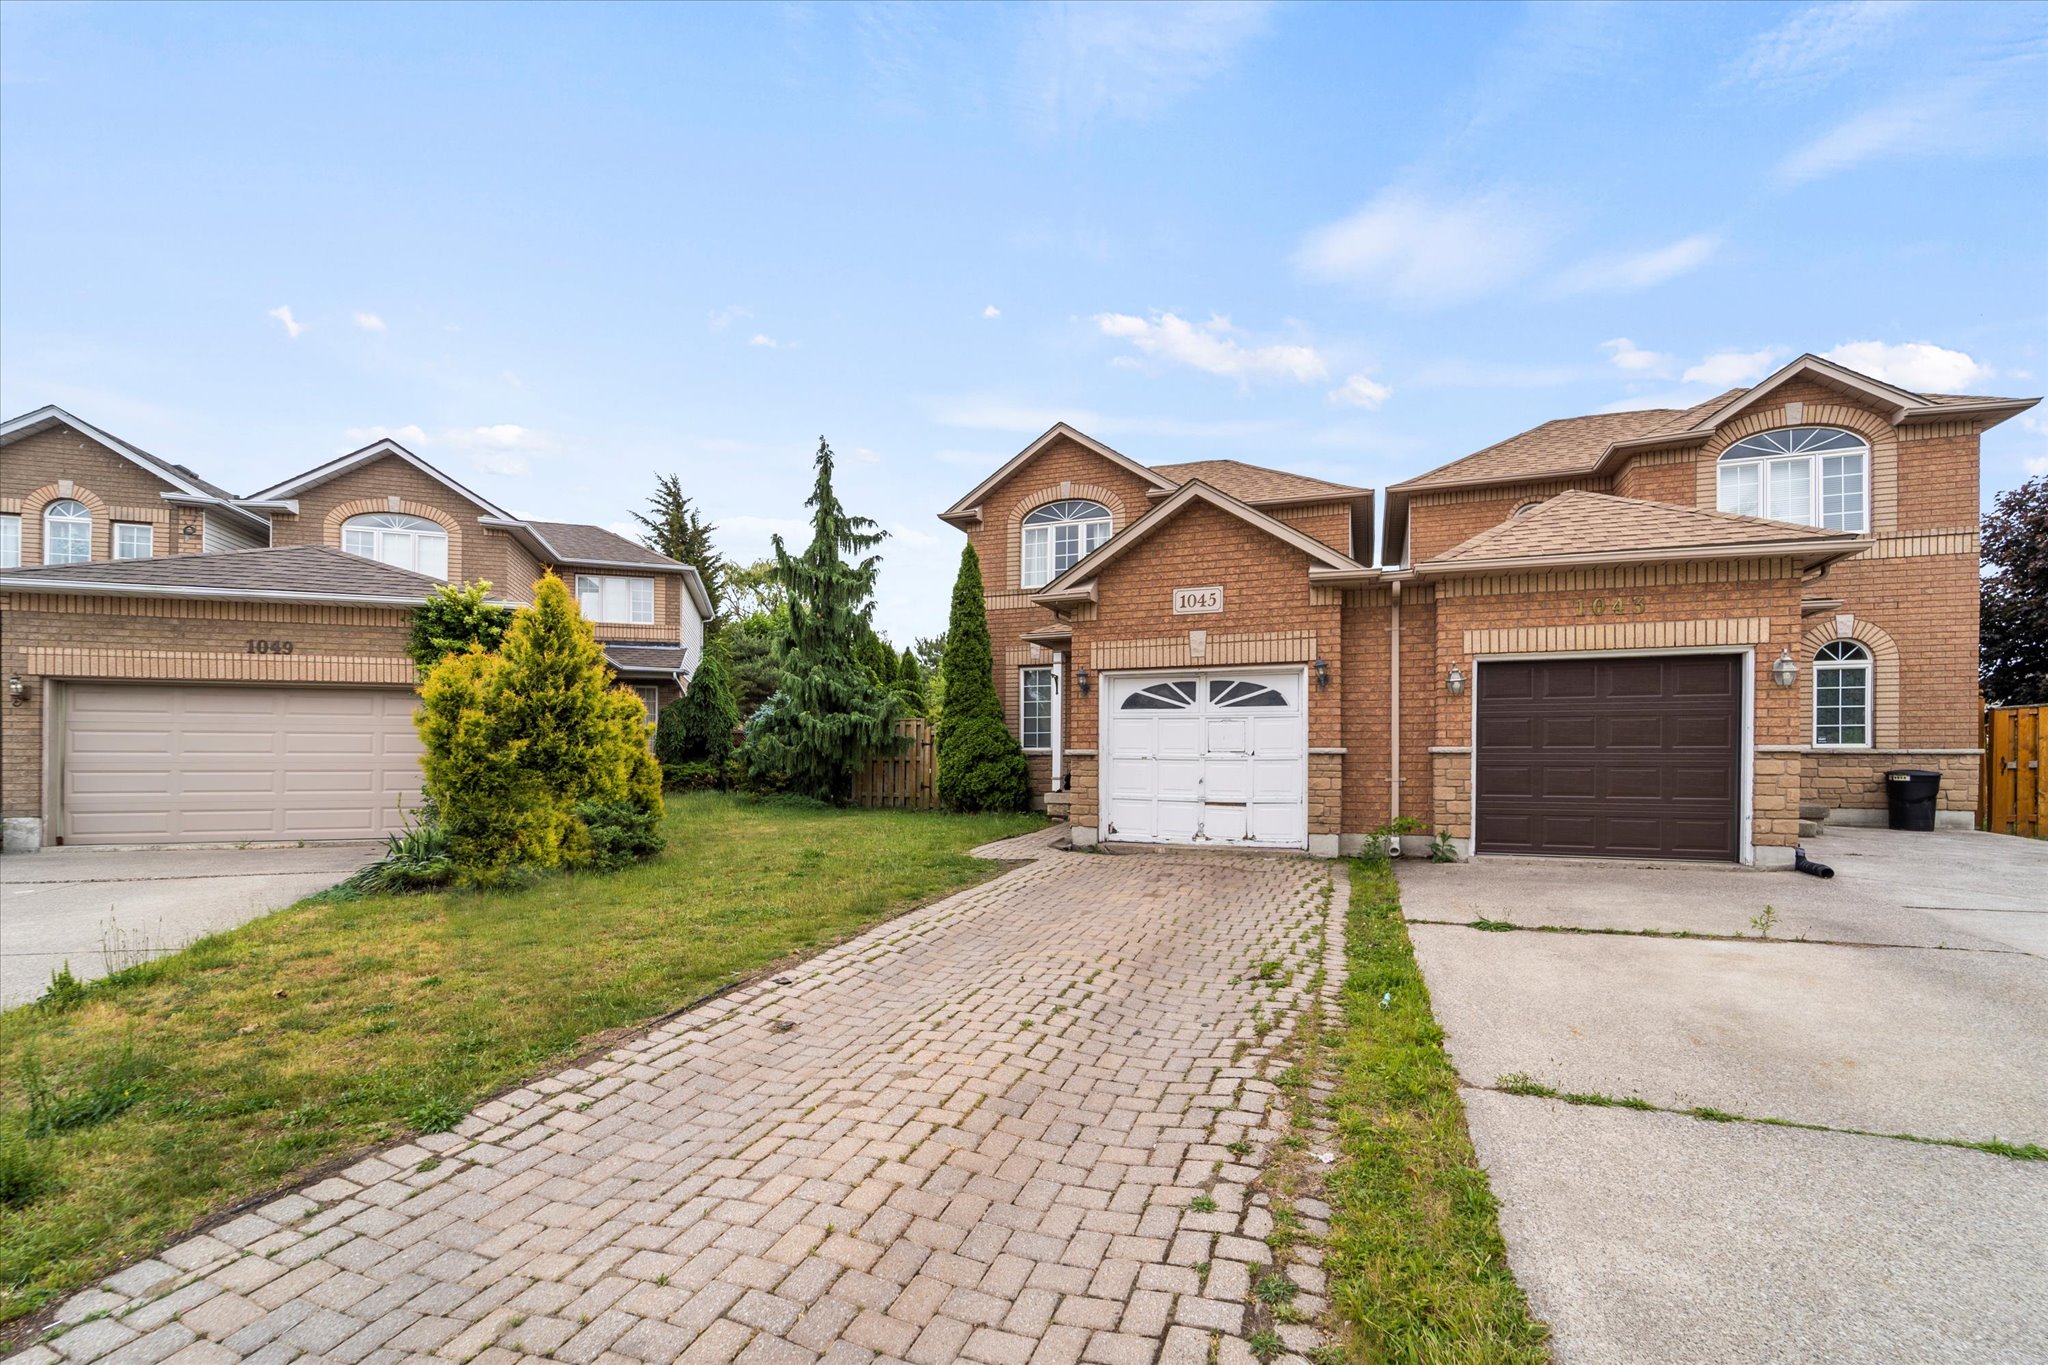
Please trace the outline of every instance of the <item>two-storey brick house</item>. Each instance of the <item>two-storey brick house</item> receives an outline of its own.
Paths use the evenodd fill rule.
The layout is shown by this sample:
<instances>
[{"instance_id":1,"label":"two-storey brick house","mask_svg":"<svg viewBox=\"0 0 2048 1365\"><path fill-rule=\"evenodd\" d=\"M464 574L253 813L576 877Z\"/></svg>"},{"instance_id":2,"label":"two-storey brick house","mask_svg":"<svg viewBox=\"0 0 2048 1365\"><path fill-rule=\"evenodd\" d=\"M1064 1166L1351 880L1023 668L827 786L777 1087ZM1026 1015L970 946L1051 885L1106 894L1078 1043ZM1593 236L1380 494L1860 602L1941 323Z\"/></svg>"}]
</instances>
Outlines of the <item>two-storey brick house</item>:
<instances>
[{"instance_id":1,"label":"two-storey brick house","mask_svg":"<svg viewBox=\"0 0 2048 1365\"><path fill-rule=\"evenodd\" d=\"M1048 432L942 514L971 537L984 565L998 685L1049 806L1069 813L1077 841L1208 842L1347 851L1396 817L1413 817L1469 851L1789 863L1806 804L1853 822L1881 819L1883 770L1910 765L1943 772L1942 823L1968 825L1976 789L1977 489L1980 433L2038 401L1915 394L1806 355L1759 383L1688 409L1604 414L1552 422L1387 489L1380 563L1370 554L1371 492L1225 461L1147 467L1063 425Z\"/></svg>"},{"instance_id":2,"label":"two-storey brick house","mask_svg":"<svg viewBox=\"0 0 2048 1365\"><path fill-rule=\"evenodd\" d=\"M9 696L0 702L0 810L10 851L52 844L367 838L394 831L419 793L418 745L411 722L415 669L405 651L412 611L439 582L489 580L496 599L520 604L549 569L571 586L622 682L638 690L651 715L677 695L697 657L710 604L696 571L599 527L518 518L392 441L380 441L243 498L51 406L0 424L0 672Z\"/></svg>"}]
</instances>

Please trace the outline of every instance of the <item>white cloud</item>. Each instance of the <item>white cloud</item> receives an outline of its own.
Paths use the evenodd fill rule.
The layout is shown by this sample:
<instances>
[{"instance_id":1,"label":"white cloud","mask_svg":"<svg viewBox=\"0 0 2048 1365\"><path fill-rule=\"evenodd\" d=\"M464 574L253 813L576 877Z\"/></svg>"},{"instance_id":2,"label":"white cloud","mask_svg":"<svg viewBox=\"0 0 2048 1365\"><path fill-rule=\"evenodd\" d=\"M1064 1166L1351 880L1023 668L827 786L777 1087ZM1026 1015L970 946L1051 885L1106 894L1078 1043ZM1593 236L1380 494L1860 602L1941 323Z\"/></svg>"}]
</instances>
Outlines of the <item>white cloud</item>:
<instances>
[{"instance_id":1,"label":"white cloud","mask_svg":"<svg viewBox=\"0 0 2048 1365\"><path fill-rule=\"evenodd\" d=\"M395 428L380 425L347 429L343 434L350 443L342 449L345 453L386 438L414 450L437 446L463 450L477 469L497 475L523 475L531 468L526 455L554 450L555 442L544 433L517 424L501 423L461 428L447 428L431 433L414 423Z\"/></svg>"},{"instance_id":2,"label":"white cloud","mask_svg":"<svg viewBox=\"0 0 2048 1365\"><path fill-rule=\"evenodd\" d=\"M1684 382L1707 384L1725 388L1752 383L1768 374L1786 353L1782 348L1768 347L1754 352L1721 352L1709 355L1696 364L1686 369L1681 377Z\"/></svg>"},{"instance_id":3,"label":"white cloud","mask_svg":"<svg viewBox=\"0 0 2048 1365\"><path fill-rule=\"evenodd\" d=\"M1639 348L1629 338L1614 338L1601 343L1601 348L1608 352L1609 363L1619 369L1632 374L1647 376L1658 376L1668 373L1672 362L1672 356Z\"/></svg>"},{"instance_id":4,"label":"white cloud","mask_svg":"<svg viewBox=\"0 0 2048 1365\"><path fill-rule=\"evenodd\" d=\"M861 463L872 464L879 463L882 457L879 453L871 449L863 447L854 447L851 453L854 459Z\"/></svg>"},{"instance_id":5,"label":"white cloud","mask_svg":"<svg viewBox=\"0 0 2048 1365\"><path fill-rule=\"evenodd\" d=\"M1337 389L1330 391L1327 397L1328 401L1342 405L1372 409L1376 409L1392 396L1392 389L1362 373L1349 376Z\"/></svg>"},{"instance_id":6,"label":"white cloud","mask_svg":"<svg viewBox=\"0 0 2048 1365\"><path fill-rule=\"evenodd\" d=\"M281 305L268 311L267 315L279 321L283 326L289 338L296 339L306 330L306 326L295 319L291 308L287 305Z\"/></svg>"},{"instance_id":7,"label":"white cloud","mask_svg":"<svg viewBox=\"0 0 2048 1365\"><path fill-rule=\"evenodd\" d=\"M451 430L441 438L451 445L475 449L511 449L544 450L552 448L552 441L542 433L517 424L502 423Z\"/></svg>"},{"instance_id":8,"label":"white cloud","mask_svg":"<svg viewBox=\"0 0 2048 1365\"><path fill-rule=\"evenodd\" d=\"M1350 217L1310 232L1295 256L1297 267L1313 278L1365 287L1412 307L1438 306L1477 298L1524 276L1546 252L1554 231L1546 216L1502 190L1458 200L1435 201L1409 190L1388 190Z\"/></svg>"},{"instance_id":9,"label":"white cloud","mask_svg":"<svg viewBox=\"0 0 2048 1365\"><path fill-rule=\"evenodd\" d=\"M1095 319L1103 335L1128 342L1139 352L1152 358L1243 382L1258 378L1285 378L1306 383L1327 377L1327 364L1312 346L1282 343L1260 346L1241 346L1229 319L1218 315L1203 323L1191 323L1170 312L1153 314L1150 319L1115 313L1098 314Z\"/></svg>"},{"instance_id":10,"label":"white cloud","mask_svg":"<svg viewBox=\"0 0 2048 1365\"><path fill-rule=\"evenodd\" d=\"M1873 378L1917 393L1967 393L1972 385L1991 378L1995 372L1967 354L1926 343L1889 344L1875 341L1850 342L1823 353L1823 357Z\"/></svg>"},{"instance_id":11,"label":"white cloud","mask_svg":"<svg viewBox=\"0 0 2048 1365\"><path fill-rule=\"evenodd\" d=\"M736 320L748 319L753 316L751 308L735 304L711 310L707 316L708 327L713 330L722 330L728 327Z\"/></svg>"},{"instance_id":12,"label":"white cloud","mask_svg":"<svg viewBox=\"0 0 2048 1365\"><path fill-rule=\"evenodd\" d=\"M989 304L984 309L982 314L983 318L994 319L1001 317L1001 311L995 304Z\"/></svg>"},{"instance_id":13,"label":"white cloud","mask_svg":"<svg viewBox=\"0 0 2048 1365\"><path fill-rule=\"evenodd\" d=\"M367 331L383 332L387 330L387 326L384 320L378 315L372 312L358 311L353 314L353 319L358 327Z\"/></svg>"},{"instance_id":14,"label":"white cloud","mask_svg":"<svg viewBox=\"0 0 2048 1365\"><path fill-rule=\"evenodd\" d=\"M779 347L781 343L768 335L757 333L750 337L748 344L751 346L774 349Z\"/></svg>"},{"instance_id":15,"label":"white cloud","mask_svg":"<svg viewBox=\"0 0 2048 1365\"><path fill-rule=\"evenodd\" d=\"M1557 291L1564 294L1632 290L1655 286L1700 267L1716 254L1723 240L1715 234L1694 234L1663 246L1637 253L1591 259L1565 271L1556 282Z\"/></svg>"},{"instance_id":16,"label":"white cloud","mask_svg":"<svg viewBox=\"0 0 2048 1365\"><path fill-rule=\"evenodd\" d=\"M1774 86L1841 74L1852 61L1887 42L1898 22L1916 7L1904 0L1830 0L1796 10L1782 22L1757 36L1729 72L1730 79Z\"/></svg>"},{"instance_id":17,"label":"white cloud","mask_svg":"<svg viewBox=\"0 0 2048 1365\"><path fill-rule=\"evenodd\" d=\"M2028 457L2023 462L2024 467L2029 474L2035 476L2048 475L2048 457Z\"/></svg>"},{"instance_id":18,"label":"white cloud","mask_svg":"<svg viewBox=\"0 0 2048 1365\"><path fill-rule=\"evenodd\" d=\"M1046 5L1032 11L1031 27L1020 47L1016 87L1023 115L1043 131L1055 133L1082 130L1104 115L1139 119L1150 118L1232 64L1239 50L1264 30L1267 6L1262 3L1097 3L1085 5Z\"/></svg>"}]
</instances>

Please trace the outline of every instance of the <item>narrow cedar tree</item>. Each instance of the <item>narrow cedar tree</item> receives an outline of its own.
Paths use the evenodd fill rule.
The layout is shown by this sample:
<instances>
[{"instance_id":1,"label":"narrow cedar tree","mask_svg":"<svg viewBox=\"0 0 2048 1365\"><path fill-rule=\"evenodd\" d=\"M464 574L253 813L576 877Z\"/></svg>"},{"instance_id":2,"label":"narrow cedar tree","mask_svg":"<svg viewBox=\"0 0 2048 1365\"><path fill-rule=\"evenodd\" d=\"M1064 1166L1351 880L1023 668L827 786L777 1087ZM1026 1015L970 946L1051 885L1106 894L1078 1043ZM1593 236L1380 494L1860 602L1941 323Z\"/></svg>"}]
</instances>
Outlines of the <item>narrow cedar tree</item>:
<instances>
[{"instance_id":1,"label":"narrow cedar tree","mask_svg":"<svg viewBox=\"0 0 2048 1365\"><path fill-rule=\"evenodd\" d=\"M707 647L704 658L690 677L685 696L662 711L655 738L656 755L664 764L703 763L724 764L734 748L734 733L741 721L739 704L730 685L721 648Z\"/></svg>"},{"instance_id":2,"label":"narrow cedar tree","mask_svg":"<svg viewBox=\"0 0 2048 1365\"><path fill-rule=\"evenodd\" d=\"M911 649L905 648L899 658L892 688L901 699L907 710L914 714L922 716L927 714L927 705L924 673Z\"/></svg>"},{"instance_id":3,"label":"narrow cedar tree","mask_svg":"<svg viewBox=\"0 0 2048 1365\"><path fill-rule=\"evenodd\" d=\"M894 732L902 704L871 676L857 655L872 628L873 594L880 558L872 553L854 563L847 557L873 550L886 536L869 520L846 512L832 486L833 454L822 436L816 457L817 479L808 501L814 536L802 555L790 555L780 536L775 536L776 580L786 592L787 619L777 637L774 655L781 676L774 706L755 716L745 753L750 772L756 779L780 778L792 792L840 804L850 799L854 776L872 759L898 751L903 742Z\"/></svg>"},{"instance_id":4,"label":"narrow cedar tree","mask_svg":"<svg viewBox=\"0 0 2048 1365\"><path fill-rule=\"evenodd\" d=\"M712 607L711 618L707 625L715 628L720 622L729 567L710 539L718 528L692 506L692 500L681 492L679 475L657 475L656 491L649 501L648 513L632 513L642 529L642 542L652 550L697 569Z\"/></svg>"},{"instance_id":5,"label":"narrow cedar tree","mask_svg":"<svg viewBox=\"0 0 2048 1365\"><path fill-rule=\"evenodd\" d=\"M982 579L976 552L971 544L965 547L952 598L948 632L940 665L940 688L943 702L936 733L937 789L942 803L952 810L1023 810L1029 803L1028 766L1020 745L1006 724L993 681L992 647L986 619Z\"/></svg>"}]
</instances>

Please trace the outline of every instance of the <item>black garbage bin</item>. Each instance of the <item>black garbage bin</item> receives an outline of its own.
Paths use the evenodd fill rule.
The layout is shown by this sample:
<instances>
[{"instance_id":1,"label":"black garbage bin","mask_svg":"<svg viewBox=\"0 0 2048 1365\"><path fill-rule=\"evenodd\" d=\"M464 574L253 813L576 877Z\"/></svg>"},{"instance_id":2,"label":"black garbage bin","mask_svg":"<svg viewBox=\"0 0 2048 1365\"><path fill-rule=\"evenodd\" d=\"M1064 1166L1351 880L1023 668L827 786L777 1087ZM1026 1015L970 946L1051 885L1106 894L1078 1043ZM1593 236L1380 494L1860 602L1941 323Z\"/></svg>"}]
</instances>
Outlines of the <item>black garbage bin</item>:
<instances>
[{"instance_id":1,"label":"black garbage bin","mask_svg":"<svg viewBox=\"0 0 2048 1365\"><path fill-rule=\"evenodd\" d=\"M1934 770L1899 769L1886 771L1890 829L1916 831L1934 830L1936 803L1941 774Z\"/></svg>"}]
</instances>

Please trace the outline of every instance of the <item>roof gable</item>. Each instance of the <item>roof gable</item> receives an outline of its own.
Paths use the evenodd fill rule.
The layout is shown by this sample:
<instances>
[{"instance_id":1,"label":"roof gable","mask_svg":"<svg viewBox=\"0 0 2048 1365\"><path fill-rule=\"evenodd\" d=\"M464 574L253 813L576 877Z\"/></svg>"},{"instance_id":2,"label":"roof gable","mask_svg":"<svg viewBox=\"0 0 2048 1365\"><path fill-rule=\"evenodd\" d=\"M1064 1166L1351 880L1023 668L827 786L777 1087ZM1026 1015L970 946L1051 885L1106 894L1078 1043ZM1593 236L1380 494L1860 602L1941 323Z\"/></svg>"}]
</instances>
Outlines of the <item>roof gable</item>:
<instances>
[{"instance_id":1,"label":"roof gable","mask_svg":"<svg viewBox=\"0 0 2048 1365\"><path fill-rule=\"evenodd\" d=\"M1849 533L1571 489L1484 531L1415 567L1421 574L1566 560L1592 562L1616 559L1781 553L1794 555L1808 562L1824 562L1861 551L1869 542Z\"/></svg>"},{"instance_id":2,"label":"roof gable","mask_svg":"<svg viewBox=\"0 0 2048 1365\"><path fill-rule=\"evenodd\" d=\"M1310 557L1309 578L1320 581L1355 580L1378 576L1376 571L1336 551L1320 541L1197 479L1189 481L1143 516L1032 595L1039 604L1093 599L1095 578L1110 565L1168 524L1179 512L1197 501L1212 506L1257 528Z\"/></svg>"},{"instance_id":3,"label":"roof gable","mask_svg":"<svg viewBox=\"0 0 2048 1365\"><path fill-rule=\"evenodd\" d=\"M274 501L294 498L313 488L351 471L385 458L397 458L459 495L489 516L511 519L509 514L396 442L386 438L344 455L251 495L246 501Z\"/></svg>"},{"instance_id":4,"label":"roof gable","mask_svg":"<svg viewBox=\"0 0 2048 1365\"><path fill-rule=\"evenodd\" d=\"M0 423L0 446L56 426L67 427L171 486L177 492L206 501L231 499L233 495L201 478L190 470L162 459L85 422L55 405L47 406Z\"/></svg>"},{"instance_id":5,"label":"roof gable","mask_svg":"<svg viewBox=\"0 0 2048 1365\"><path fill-rule=\"evenodd\" d=\"M1161 492L1170 492L1178 481L1169 478L1062 422L1058 422L939 515L941 519L964 528L978 520L981 501L1059 438L1068 439L1144 481Z\"/></svg>"}]
</instances>

